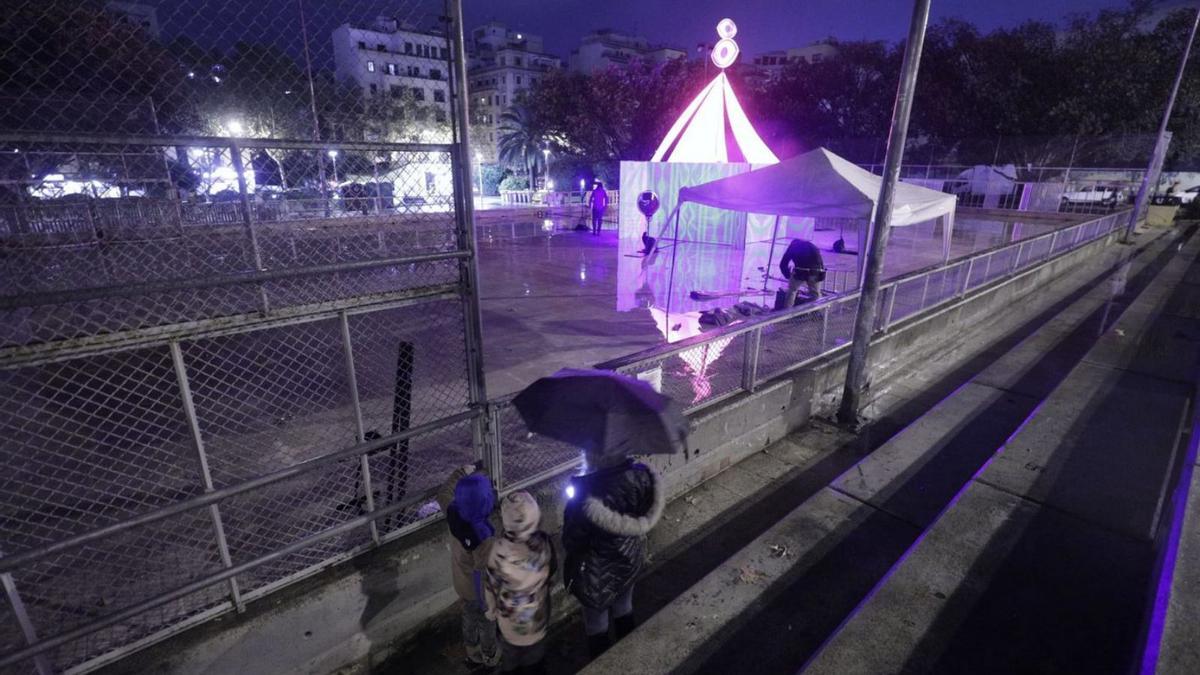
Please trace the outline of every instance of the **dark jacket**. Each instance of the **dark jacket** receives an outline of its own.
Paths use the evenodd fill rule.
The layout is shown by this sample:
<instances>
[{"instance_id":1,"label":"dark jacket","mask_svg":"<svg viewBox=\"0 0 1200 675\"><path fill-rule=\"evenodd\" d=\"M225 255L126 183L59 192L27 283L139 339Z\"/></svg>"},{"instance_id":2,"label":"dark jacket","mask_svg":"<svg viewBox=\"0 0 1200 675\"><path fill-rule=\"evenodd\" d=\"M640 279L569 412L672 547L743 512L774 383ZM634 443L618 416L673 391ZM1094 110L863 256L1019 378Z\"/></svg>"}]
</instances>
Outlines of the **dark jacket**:
<instances>
[{"instance_id":1,"label":"dark jacket","mask_svg":"<svg viewBox=\"0 0 1200 675\"><path fill-rule=\"evenodd\" d=\"M789 245L780 262L780 269L785 278L791 278L793 269L806 270L813 272L821 271L825 269L822 256L818 247L810 241L803 239L793 239Z\"/></svg>"},{"instance_id":2,"label":"dark jacket","mask_svg":"<svg viewBox=\"0 0 1200 675\"><path fill-rule=\"evenodd\" d=\"M644 564L646 556L645 536L659 520L666 502L660 477L648 466L628 460L619 465L574 478L575 496L565 508L562 539L565 552L564 579L567 588L584 606L594 609L608 608L617 597L632 586Z\"/></svg>"}]
</instances>

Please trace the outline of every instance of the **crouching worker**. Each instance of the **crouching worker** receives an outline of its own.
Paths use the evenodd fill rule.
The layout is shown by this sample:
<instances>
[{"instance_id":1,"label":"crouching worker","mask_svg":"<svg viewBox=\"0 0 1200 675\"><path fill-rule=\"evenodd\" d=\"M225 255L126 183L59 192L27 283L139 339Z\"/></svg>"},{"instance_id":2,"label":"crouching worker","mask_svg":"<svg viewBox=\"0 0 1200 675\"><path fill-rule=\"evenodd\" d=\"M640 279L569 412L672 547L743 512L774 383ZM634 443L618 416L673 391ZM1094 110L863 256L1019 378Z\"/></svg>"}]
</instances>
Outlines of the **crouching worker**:
<instances>
[{"instance_id":1,"label":"crouching worker","mask_svg":"<svg viewBox=\"0 0 1200 675\"><path fill-rule=\"evenodd\" d=\"M659 477L651 468L620 455L613 457L587 452L585 458L588 473L574 478L568 492L570 498L565 509L562 537L565 554L564 577L568 591L581 602L589 652L593 659L606 650L610 643L610 618L619 640L635 628L632 601L634 584L646 561L646 536L660 519L665 503L665 496Z\"/></svg>"},{"instance_id":2,"label":"crouching worker","mask_svg":"<svg viewBox=\"0 0 1200 675\"><path fill-rule=\"evenodd\" d=\"M779 264L780 270L789 283L784 305L785 309L795 306L798 293L802 285L807 287L808 301L819 299L821 294L821 284L827 276L821 253L818 247L810 241L796 237L788 246Z\"/></svg>"},{"instance_id":3,"label":"crouching worker","mask_svg":"<svg viewBox=\"0 0 1200 675\"><path fill-rule=\"evenodd\" d=\"M551 615L549 589L551 580L557 568L553 545L548 535L540 529L540 510L536 501L528 492L518 491L508 495L501 501L502 533L492 545L487 565L485 592L489 617L497 621L503 644L502 651L501 672L543 673L544 642Z\"/></svg>"},{"instance_id":4,"label":"crouching worker","mask_svg":"<svg viewBox=\"0 0 1200 675\"><path fill-rule=\"evenodd\" d=\"M438 502L446 516L452 539L448 544L451 552L451 569L453 586L462 603L462 633L468 668L493 667L499 663L500 655L494 620L487 618L483 587L483 576L493 540L494 529L489 519L495 507L496 496L488 476L476 465L466 465L455 470L438 493Z\"/></svg>"}]
</instances>

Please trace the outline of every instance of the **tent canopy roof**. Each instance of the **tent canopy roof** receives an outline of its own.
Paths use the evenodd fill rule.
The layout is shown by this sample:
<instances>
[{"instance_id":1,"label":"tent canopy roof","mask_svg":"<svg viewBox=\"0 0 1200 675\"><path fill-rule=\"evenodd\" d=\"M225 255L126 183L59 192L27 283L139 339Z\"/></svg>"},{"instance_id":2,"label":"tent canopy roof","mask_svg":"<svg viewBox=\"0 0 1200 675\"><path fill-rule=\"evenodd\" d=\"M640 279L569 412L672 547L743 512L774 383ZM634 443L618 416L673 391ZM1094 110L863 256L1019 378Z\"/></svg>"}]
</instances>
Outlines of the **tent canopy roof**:
<instances>
[{"instance_id":1,"label":"tent canopy roof","mask_svg":"<svg viewBox=\"0 0 1200 675\"><path fill-rule=\"evenodd\" d=\"M774 164L779 160L760 138L747 117L731 87L723 69L691 102L676 121L662 141L651 161L706 163L747 162L755 164Z\"/></svg>"},{"instance_id":2,"label":"tent canopy roof","mask_svg":"<svg viewBox=\"0 0 1200 675\"><path fill-rule=\"evenodd\" d=\"M883 178L865 170L822 147L773 165L679 190L679 204L691 202L728 210L784 216L812 217L871 218ZM953 213L956 206L956 196L899 181L896 186L891 225L900 226L922 222Z\"/></svg>"}]
</instances>

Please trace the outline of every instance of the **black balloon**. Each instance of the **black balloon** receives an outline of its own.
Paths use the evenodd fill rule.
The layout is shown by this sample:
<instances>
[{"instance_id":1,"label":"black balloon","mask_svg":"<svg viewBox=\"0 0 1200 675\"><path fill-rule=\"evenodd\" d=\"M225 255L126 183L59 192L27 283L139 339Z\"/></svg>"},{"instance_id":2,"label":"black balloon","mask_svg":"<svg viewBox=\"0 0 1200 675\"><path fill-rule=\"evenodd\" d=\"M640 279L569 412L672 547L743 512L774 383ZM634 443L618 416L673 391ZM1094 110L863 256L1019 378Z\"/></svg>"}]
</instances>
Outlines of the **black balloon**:
<instances>
[{"instance_id":1,"label":"black balloon","mask_svg":"<svg viewBox=\"0 0 1200 675\"><path fill-rule=\"evenodd\" d=\"M640 193L637 199L637 205L641 213L649 220L651 219L660 207L660 201L658 195L652 191L648 190Z\"/></svg>"}]
</instances>

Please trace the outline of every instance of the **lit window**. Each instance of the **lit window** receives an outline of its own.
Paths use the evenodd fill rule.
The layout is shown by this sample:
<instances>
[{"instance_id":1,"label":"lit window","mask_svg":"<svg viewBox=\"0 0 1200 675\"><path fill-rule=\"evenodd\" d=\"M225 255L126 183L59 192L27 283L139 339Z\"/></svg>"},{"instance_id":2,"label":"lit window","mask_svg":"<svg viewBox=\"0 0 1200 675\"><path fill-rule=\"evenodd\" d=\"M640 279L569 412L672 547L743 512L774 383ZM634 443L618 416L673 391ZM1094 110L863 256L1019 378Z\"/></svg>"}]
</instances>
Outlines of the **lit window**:
<instances>
[{"instance_id":1,"label":"lit window","mask_svg":"<svg viewBox=\"0 0 1200 675\"><path fill-rule=\"evenodd\" d=\"M375 72L375 62L371 60L367 60L367 68L368 72Z\"/></svg>"},{"instance_id":2,"label":"lit window","mask_svg":"<svg viewBox=\"0 0 1200 675\"><path fill-rule=\"evenodd\" d=\"M396 75L396 64L392 63L388 63L386 66L387 73L390 75Z\"/></svg>"}]
</instances>

